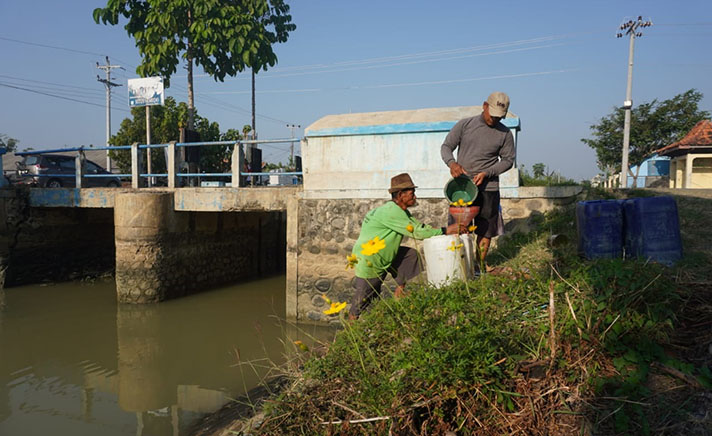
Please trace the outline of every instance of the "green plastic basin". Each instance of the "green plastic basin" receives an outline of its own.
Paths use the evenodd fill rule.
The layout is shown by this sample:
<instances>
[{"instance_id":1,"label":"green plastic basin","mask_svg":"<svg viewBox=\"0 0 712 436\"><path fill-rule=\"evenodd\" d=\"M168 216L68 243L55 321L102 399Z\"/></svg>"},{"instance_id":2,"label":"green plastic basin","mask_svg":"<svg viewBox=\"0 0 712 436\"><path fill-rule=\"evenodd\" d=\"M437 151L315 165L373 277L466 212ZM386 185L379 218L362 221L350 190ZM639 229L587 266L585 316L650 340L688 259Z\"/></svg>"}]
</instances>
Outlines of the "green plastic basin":
<instances>
[{"instance_id":1,"label":"green plastic basin","mask_svg":"<svg viewBox=\"0 0 712 436\"><path fill-rule=\"evenodd\" d=\"M459 177L450 179L444 187L444 194L450 203L454 203L462 199L465 204L475 200L478 194L478 188L468 176L461 176Z\"/></svg>"}]
</instances>

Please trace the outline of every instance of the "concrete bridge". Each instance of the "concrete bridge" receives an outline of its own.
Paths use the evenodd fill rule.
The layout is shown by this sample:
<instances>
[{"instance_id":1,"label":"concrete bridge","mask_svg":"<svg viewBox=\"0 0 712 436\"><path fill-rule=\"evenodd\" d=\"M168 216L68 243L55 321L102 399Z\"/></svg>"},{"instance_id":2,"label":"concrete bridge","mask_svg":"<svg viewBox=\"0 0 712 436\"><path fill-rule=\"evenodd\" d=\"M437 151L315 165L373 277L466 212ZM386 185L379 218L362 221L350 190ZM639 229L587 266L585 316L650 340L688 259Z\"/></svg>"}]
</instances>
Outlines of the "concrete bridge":
<instances>
[{"instance_id":1,"label":"concrete bridge","mask_svg":"<svg viewBox=\"0 0 712 436\"><path fill-rule=\"evenodd\" d=\"M440 227L447 222L447 201L441 191L450 174L438 155L444 137L457 120L480 113L481 107L458 107L395 112L328 116L308 127L301 143L304 185L280 187L238 187L241 174L235 163L243 161L241 147L234 147L231 177L234 187L206 188L177 188L179 175L174 158L178 144L169 144L168 188L142 188L140 180L153 175L140 172L140 146L132 145L132 188L1 189L0 197L0 258L4 266L2 278L10 285L31 282L77 278L97 272L115 271L118 301L128 303L154 303L227 283L234 283L259 274L286 272L286 317L319 322L339 322L323 314L325 293L333 301L351 301L353 273L344 268L367 211L387 201L389 177L408 171L418 186L419 204L410 210L419 220ZM527 230L531 217L576 200L580 187L520 187L516 167L499 178L506 231ZM519 129L519 119L510 113L504 124L516 134ZM77 186L81 186L82 174L77 173Z\"/></svg>"},{"instance_id":2,"label":"concrete bridge","mask_svg":"<svg viewBox=\"0 0 712 436\"><path fill-rule=\"evenodd\" d=\"M0 191L6 225L2 233L8 285L51 279L67 279L60 272L80 271L79 276L101 270L115 271L118 301L126 303L151 303L177 297L226 283L233 283L257 275L287 271L288 288L294 289L296 282L296 202L302 186L255 188L146 188L139 190L127 188L35 188Z\"/></svg>"}]
</instances>

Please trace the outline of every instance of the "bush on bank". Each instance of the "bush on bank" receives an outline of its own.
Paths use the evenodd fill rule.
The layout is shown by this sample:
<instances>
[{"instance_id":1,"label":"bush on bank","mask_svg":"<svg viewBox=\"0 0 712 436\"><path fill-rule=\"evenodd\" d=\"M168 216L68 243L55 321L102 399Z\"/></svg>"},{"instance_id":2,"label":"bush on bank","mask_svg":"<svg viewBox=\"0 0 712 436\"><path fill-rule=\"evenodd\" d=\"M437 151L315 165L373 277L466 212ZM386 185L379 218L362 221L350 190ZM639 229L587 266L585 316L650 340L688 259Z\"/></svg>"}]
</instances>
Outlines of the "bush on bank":
<instances>
[{"instance_id":1,"label":"bush on bank","mask_svg":"<svg viewBox=\"0 0 712 436\"><path fill-rule=\"evenodd\" d=\"M264 419L242 433L253 434L453 434L652 434L666 423L656 418L669 399L648 382L652 367L675 370L708 389L712 380L709 367L689 365L667 349L676 321L689 297L680 287L670 269L651 263L615 260L583 261L576 254L573 242L556 249L545 244L550 234L562 234L575 241L572 207L541 216L533 233L512 235L502 242L490 260L498 264L497 272L476 280L436 289L423 284L414 284L408 297L399 300L381 299L357 322L347 322L323 355L303 354L303 369L282 393L266 402ZM551 294L554 300L553 317L549 305Z\"/></svg>"}]
</instances>

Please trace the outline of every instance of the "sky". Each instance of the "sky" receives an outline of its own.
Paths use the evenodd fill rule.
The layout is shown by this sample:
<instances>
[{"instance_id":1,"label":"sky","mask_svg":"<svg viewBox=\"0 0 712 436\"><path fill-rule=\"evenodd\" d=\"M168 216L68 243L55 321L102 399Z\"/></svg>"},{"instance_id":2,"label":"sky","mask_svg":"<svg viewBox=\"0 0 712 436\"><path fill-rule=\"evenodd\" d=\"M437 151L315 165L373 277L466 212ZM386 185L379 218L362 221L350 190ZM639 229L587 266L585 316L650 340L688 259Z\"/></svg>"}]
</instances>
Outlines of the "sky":
<instances>
[{"instance_id":1,"label":"sky","mask_svg":"<svg viewBox=\"0 0 712 436\"><path fill-rule=\"evenodd\" d=\"M590 126L623 104L626 92L629 40L615 38L621 23L641 15L655 24L634 41L633 104L667 99L693 88L705 94L700 109L712 111L712 61L708 55L712 44L712 2L705 0L678 2L657 0L635 1L541 1L513 0L508 2L393 0L287 0L296 29L287 42L274 46L280 63L257 75L257 129L260 139L302 137L305 127L330 114L480 105L491 91L505 91L511 98L510 111L521 119L517 161L527 169L539 162L567 177L582 181L598 174L595 153L580 140L590 137ZM96 75L105 76L96 63L105 64L105 56L124 69L113 69L112 81L124 85L113 88L111 133L115 133L129 113L126 80L138 77L135 70L140 61L138 50L122 25L109 26L93 22L92 9L106 6L106 0L0 0L0 132L20 141L19 148L45 149L105 144L106 136L105 90ZM217 82L197 68L195 72L196 107L199 115L219 123L221 131L251 124L250 72ZM187 75L179 68L165 94L187 102ZM263 159L272 162L288 162L289 144L263 146Z\"/></svg>"}]
</instances>

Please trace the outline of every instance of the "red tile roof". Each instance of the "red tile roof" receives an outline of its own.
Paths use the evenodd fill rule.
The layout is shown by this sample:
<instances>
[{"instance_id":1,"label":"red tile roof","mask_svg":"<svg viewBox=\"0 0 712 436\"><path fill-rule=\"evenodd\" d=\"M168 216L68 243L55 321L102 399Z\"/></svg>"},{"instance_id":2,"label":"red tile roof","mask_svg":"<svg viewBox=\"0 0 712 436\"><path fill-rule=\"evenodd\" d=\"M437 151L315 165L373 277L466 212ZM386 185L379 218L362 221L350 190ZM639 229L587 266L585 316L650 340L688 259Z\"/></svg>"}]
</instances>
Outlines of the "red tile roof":
<instances>
[{"instance_id":1,"label":"red tile roof","mask_svg":"<svg viewBox=\"0 0 712 436\"><path fill-rule=\"evenodd\" d=\"M712 121L708 120L702 120L695 125L681 140L655 151L661 155L677 155L686 154L690 152L705 151L712 150Z\"/></svg>"}]
</instances>

